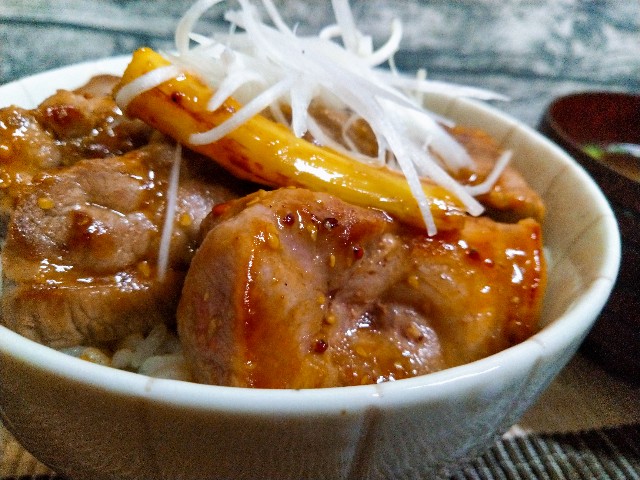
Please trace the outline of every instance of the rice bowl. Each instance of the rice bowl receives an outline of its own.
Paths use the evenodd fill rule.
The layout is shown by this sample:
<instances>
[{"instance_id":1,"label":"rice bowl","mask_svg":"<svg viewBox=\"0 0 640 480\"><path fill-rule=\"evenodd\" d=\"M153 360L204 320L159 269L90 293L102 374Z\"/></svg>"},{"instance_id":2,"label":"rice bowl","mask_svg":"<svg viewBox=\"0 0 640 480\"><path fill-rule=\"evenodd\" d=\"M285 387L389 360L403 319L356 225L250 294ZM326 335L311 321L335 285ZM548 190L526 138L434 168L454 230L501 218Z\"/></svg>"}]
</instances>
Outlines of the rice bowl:
<instances>
[{"instance_id":1,"label":"rice bowl","mask_svg":"<svg viewBox=\"0 0 640 480\"><path fill-rule=\"evenodd\" d=\"M542 330L527 341L482 360L428 375L375 385L309 390L258 390L202 385L176 380L160 379L89 363L43 346L0 327L0 411L3 423L30 452L56 471L72 478L301 478L378 478L428 476L485 448L521 416L575 353L608 297L616 277L621 253L616 222L604 196L586 173L560 149L529 128L484 104L435 94L426 99L430 109L470 127L481 127L497 139L501 146L514 152L513 163L545 200L548 214L543 227L549 259L549 280L543 309ZM56 70L0 87L0 95L19 105L32 106L57 88L73 88L97 73L121 73L129 58L115 58Z\"/></svg>"}]
</instances>

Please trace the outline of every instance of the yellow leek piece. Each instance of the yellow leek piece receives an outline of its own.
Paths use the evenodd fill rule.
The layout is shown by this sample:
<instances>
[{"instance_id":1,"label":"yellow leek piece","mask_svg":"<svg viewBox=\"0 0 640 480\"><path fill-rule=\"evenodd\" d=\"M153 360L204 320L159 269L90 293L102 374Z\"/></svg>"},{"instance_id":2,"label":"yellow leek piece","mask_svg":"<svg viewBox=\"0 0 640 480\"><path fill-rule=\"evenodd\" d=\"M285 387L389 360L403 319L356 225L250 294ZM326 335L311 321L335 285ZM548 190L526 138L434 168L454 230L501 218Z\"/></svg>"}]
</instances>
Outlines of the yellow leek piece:
<instances>
[{"instance_id":1,"label":"yellow leek piece","mask_svg":"<svg viewBox=\"0 0 640 480\"><path fill-rule=\"evenodd\" d=\"M186 73L133 97L126 109L127 115L138 118L184 145L214 160L237 177L272 187L295 186L332 194L352 204L384 210L395 218L412 225L424 228L424 220L404 176L387 168L363 164L333 150L319 146L297 137L286 127L260 115L255 116L216 142L203 145L191 144L191 134L207 131L221 124L242 107L231 97L216 111L207 111L207 103L214 92L197 77ZM445 188L425 181L423 186L437 228L445 230L459 226L464 217L463 207L458 199ZM169 61L149 48L141 48L135 52L118 88L157 68L170 65Z\"/></svg>"}]
</instances>

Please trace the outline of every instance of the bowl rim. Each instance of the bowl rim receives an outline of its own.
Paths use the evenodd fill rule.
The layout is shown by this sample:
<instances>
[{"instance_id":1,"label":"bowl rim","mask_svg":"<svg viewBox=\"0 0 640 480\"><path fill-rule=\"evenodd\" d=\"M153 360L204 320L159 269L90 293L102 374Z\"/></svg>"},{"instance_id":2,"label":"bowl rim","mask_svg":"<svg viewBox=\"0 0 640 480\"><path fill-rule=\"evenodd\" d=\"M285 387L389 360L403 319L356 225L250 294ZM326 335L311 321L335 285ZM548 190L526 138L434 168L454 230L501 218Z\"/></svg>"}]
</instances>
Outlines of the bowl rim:
<instances>
[{"instance_id":1,"label":"bowl rim","mask_svg":"<svg viewBox=\"0 0 640 480\"><path fill-rule=\"evenodd\" d=\"M579 297L581 301L556 318L527 340L488 357L463 365L424 375L381 384L301 390L283 389L253 389L198 384L184 381L154 378L139 374L98 365L75 358L26 338L0 325L0 355L28 365L69 381L102 388L116 394L139 397L151 401L179 407L261 415L332 415L350 410L413 404L434 395L440 398L455 391L456 385L470 377L482 378L503 367L527 350L536 352L540 355L550 348L557 349L568 345L567 331L584 337L597 317L597 311L603 307L613 287L620 263L620 238L615 218L604 195L584 169L563 150L532 128L487 104L468 99L456 98L454 102L463 102L481 110L496 120L522 129L531 141L545 146L566 166L570 167L579 178L580 182L590 190L590 195L607 223L605 239L607 255L601 259L597 275ZM94 74L119 72L131 56L127 55L76 64L37 74L0 86L0 94L7 89L23 89L27 98L37 101L29 86L34 85L74 73L74 80L81 84Z\"/></svg>"}]
</instances>

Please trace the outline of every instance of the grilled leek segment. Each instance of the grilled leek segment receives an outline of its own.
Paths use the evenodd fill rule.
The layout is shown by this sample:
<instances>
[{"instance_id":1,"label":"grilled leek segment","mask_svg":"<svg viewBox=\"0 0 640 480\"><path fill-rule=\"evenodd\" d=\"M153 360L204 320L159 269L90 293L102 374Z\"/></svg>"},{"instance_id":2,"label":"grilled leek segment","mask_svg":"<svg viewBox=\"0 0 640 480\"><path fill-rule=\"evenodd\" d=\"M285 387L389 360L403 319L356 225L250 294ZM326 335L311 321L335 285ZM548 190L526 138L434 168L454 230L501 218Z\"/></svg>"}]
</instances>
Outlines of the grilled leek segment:
<instances>
[{"instance_id":1,"label":"grilled leek segment","mask_svg":"<svg viewBox=\"0 0 640 480\"><path fill-rule=\"evenodd\" d=\"M124 108L128 115L140 119L189 148L210 158L238 177L272 187L295 186L332 194L352 204L380 209L403 222L423 228L425 223L424 217L405 177L401 174L386 167L378 167L359 162L343 154L297 137L285 126L257 114L214 143L200 144L192 142L192 135L211 130L231 118L242 106L230 97L217 110L209 111L206 105L214 92L196 76L183 72L159 85L134 96ZM463 204L445 188L423 180L422 187L428 202L428 207L437 228L444 230L460 226L465 216ZM148 48L142 48L135 52L116 91L153 70L170 65L163 56Z\"/></svg>"}]
</instances>

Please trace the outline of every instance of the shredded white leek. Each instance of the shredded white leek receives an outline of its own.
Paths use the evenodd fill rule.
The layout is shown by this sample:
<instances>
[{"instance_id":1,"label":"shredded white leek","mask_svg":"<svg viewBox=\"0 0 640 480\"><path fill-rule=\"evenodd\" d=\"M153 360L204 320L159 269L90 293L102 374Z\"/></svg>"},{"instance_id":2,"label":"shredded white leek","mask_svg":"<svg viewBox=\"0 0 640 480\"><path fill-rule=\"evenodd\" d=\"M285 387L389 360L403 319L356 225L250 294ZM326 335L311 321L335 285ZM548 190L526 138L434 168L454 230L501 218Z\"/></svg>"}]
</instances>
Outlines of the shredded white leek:
<instances>
[{"instance_id":1,"label":"shredded white leek","mask_svg":"<svg viewBox=\"0 0 640 480\"><path fill-rule=\"evenodd\" d=\"M489 192L497 181L504 170L511 160L512 155L512 151L509 150L502 153L491 172L482 183L476 185L464 187L468 193L475 196L485 194Z\"/></svg>"},{"instance_id":2,"label":"shredded white leek","mask_svg":"<svg viewBox=\"0 0 640 480\"><path fill-rule=\"evenodd\" d=\"M159 85L178 76L182 73L176 66L171 65L165 67L157 68L146 74L137 78L120 89L117 94L115 99L121 109L125 109L132 99L144 92L150 90Z\"/></svg>"},{"instance_id":3,"label":"shredded white leek","mask_svg":"<svg viewBox=\"0 0 640 480\"><path fill-rule=\"evenodd\" d=\"M157 262L158 278L162 280L165 276L168 269L170 246L175 223L174 219L177 205L180 169L182 157L182 149L180 144L176 144L172 166L170 172L166 194L166 202L164 222L159 247L158 258Z\"/></svg>"},{"instance_id":4,"label":"shredded white leek","mask_svg":"<svg viewBox=\"0 0 640 480\"><path fill-rule=\"evenodd\" d=\"M285 93L289 91L293 83L293 79L286 78L263 92L241 108L227 121L216 127L208 131L191 135L190 142L195 145L200 145L212 143L225 136L273 103Z\"/></svg>"},{"instance_id":5,"label":"shredded white leek","mask_svg":"<svg viewBox=\"0 0 640 480\"><path fill-rule=\"evenodd\" d=\"M399 49L402 36L402 24L397 20L392 21L390 37L379 49L374 50L372 38L358 31L348 0L332 0L336 23L325 28L316 36L300 36L287 26L271 0L260 0L270 22L263 21L257 8L248 0L238 0L240 10L228 10L224 17L231 25L229 33L207 36L192 31L200 18L209 8L223 0L198 0L185 14L175 32L177 54L167 56L174 66L196 74L216 92L207 107L214 111L231 95L245 105L226 122L209 131L192 134L190 141L195 144L204 144L216 141L264 109L271 109L275 118L288 126L298 138L310 132L318 143L345 153L357 161L398 168L404 173L421 210L429 234L435 234L435 227L419 177L428 177L456 195L471 215L479 215L484 208L473 197L489 190L508 161L509 156L502 156L495 170L480 186L463 187L446 172L457 172L463 168L474 170L475 164L466 151L442 126L448 122L423 107L420 100L425 93L438 93L482 99L502 99L506 97L482 89L428 80L424 71L416 77L401 75L394 67L393 56ZM378 156L365 156L346 136L336 139L322 129L309 114L309 106L315 98L329 107L353 112L349 123L361 118L366 121L376 136ZM121 90L117 100L123 106L137 94L162 82L173 70L167 67L138 78ZM290 105L291 121L286 120L279 109L282 104ZM389 62L391 70L374 67Z\"/></svg>"}]
</instances>

